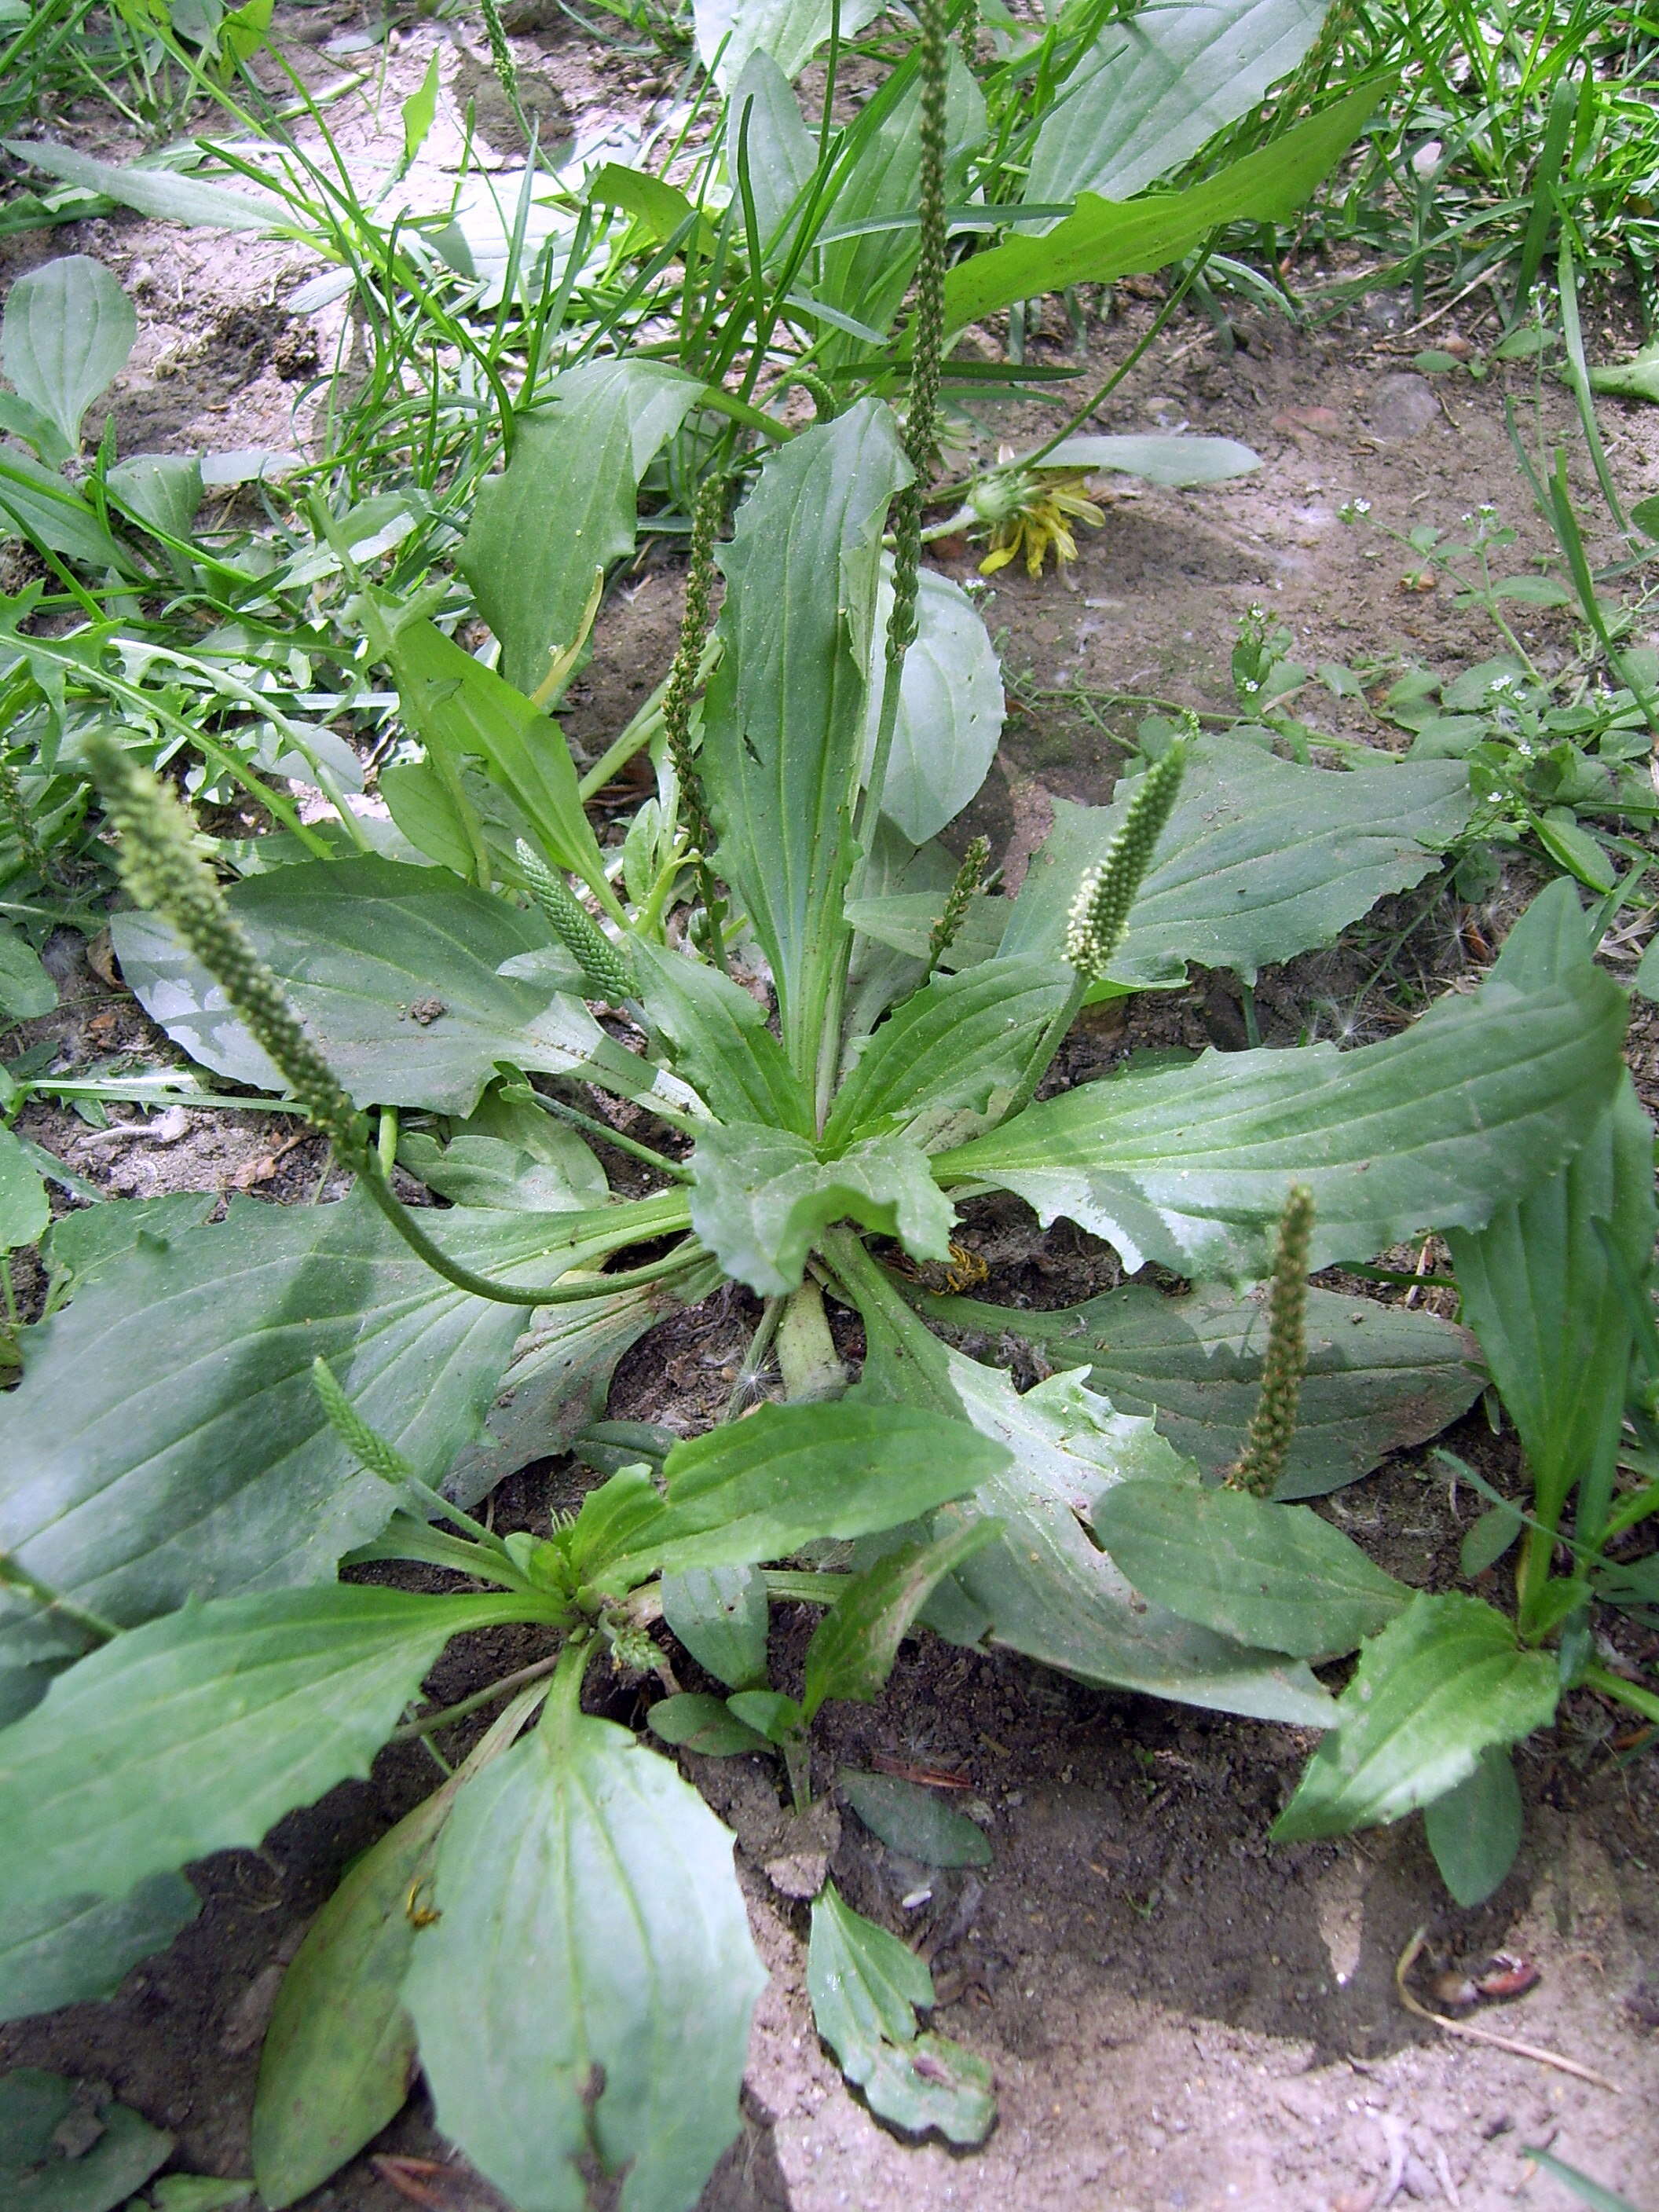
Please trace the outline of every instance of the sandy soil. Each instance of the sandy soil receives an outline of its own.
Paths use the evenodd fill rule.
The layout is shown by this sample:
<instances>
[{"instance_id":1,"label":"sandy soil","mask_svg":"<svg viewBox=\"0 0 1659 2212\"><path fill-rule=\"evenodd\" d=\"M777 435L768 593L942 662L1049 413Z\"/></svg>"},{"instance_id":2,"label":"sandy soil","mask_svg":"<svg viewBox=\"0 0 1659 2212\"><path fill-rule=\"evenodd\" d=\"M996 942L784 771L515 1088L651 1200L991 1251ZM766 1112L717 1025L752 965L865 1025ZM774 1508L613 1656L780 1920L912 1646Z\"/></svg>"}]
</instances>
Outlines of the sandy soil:
<instances>
[{"instance_id":1,"label":"sandy soil","mask_svg":"<svg viewBox=\"0 0 1659 2212\"><path fill-rule=\"evenodd\" d=\"M1525 2158L1540 2143L1642 2203L1659 2203L1659 1905L1652 1862L1659 1785L1653 1753L1621 1761L1609 1711L1582 1694L1522 1756L1529 1832L1520 1864L1477 1912L1449 1905L1413 1822L1333 1845L1269 1850L1265 1833L1309 1747L1297 1734L1089 1691L1024 1663L921 1642L908 1646L886 1700L868 1713L840 1708L820 1733L818 1778L876 1756L957 1777L984 1806L995 1858L983 1876L925 1875L844 1815L831 1863L848 1896L930 1951L941 1995L939 2026L986 2054L997 2075L1000 2122L979 2154L899 2142L851 2096L814 2036L804 1991L804 1914L765 1875L788 1838L775 1775L762 1761L686 1762L735 1835L757 1939L774 1977L757 2016L742 2138L707 2191L704 2212L884 2212L901 2203L920 2212L1370 2212L1404 2201L1490 2209L1571 2201ZM1314 335L1249 312L1229 354L1201 318L1182 319L1152 349L1092 427L1202 429L1245 439L1263 458L1259 472L1202 494L1109 487L1109 520L1062 580L1004 571L987 606L1018 701L991 786L958 834L984 826L1016 866L1042 837L1054 797L1103 798L1137 713L1079 693L1154 693L1204 708L1231 705L1226 662L1238 616L1258 603L1291 626L1303 659L1464 667L1496 649L1482 617L1400 586L1407 556L1337 517L1351 496L1401 530L1496 502L1539 550L1502 423L1504 388L1527 398L1529 370L1433 383L1414 374L1397 303L1378 300ZM116 2001L0 2030L0 2057L101 2081L179 2138L180 2168L242 2172L258 2043L284 1963L342 1868L435 1779L419 1748L404 1747L249 1851L198 1869L207 1909L170 1953L135 1970ZM338 320L288 315L283 301L317 265L298 248L226 241L118 217L0 246L7 274L65 250L103 257L138 299L142 348L113 400L124 450L302 443ZM251 1187L277 1200L311 1195L321 1150L254 1116L185 1112L111 1139L42 1110L30 1127L78 1170L124 1193ZM1478 2024L1597 2069L1622 2094L1424 2025L1398 2002L1394 1962L1422 1925L1435 1966L1475 1965L1505 1948L1540 1969L1532 1994ZM659 1330L623 1364L612 1410L695 1425L723 1401L752 1314L736 1294ZM1337 1501L1349 1524L1415 1582L1450 1582L1460 1528L1474 1513L1414 1451ZM569 718L584 739L611 732L667 664L679 586L654 559L602 616L593 675ZM651 64L593 57L567 27L521 38L520 53L578 124L633 116L665 88ZM1334 1004L1360 1018L1375 961L1354 939L1263 978L1256 1000L1267 1041L1287 1041ZM991 1294L1060 1303L1115 1278L1100 1247L1003 1223ZM1140 1042L1242 1042L1237 998L1225 978L1136 1003L1127 1027L1079 1048L1108 1059ZM67 940L56 948L66 1006L44 1024L77 1061L154 1036ZM1461 909L1423 898L1390 981L1456 980L1474 957ZM399 40L377 118L354 98L335 112L347 150L366 160L446 31L423 24ZM1659 416L1607 404L1602 426L1629 497L1659 486ZM319 2212L397 2212L409 2199L367 2154L308 2202ZM505 1633L447 1656L430 1687L447 1699L532 1655ZM562 1462L517 1477L496 1502L503 1522L537 1527L575 1480ZM1152 310L1128 296L1089 336L1093 372L1122 357ZM441 2158L420 2090L374 2151ZM423 2185L453 2212L496 2202L457 2161ZM981 422L982 447L1040 435L1054 418L1027 409ZM1495 1472L1507 1450L1476 1413L1449 1441ZM459 139L447 112L416 184L435 191ZM785 1610L775 1625L780 1680L799 1662L804 1626ZM1632 1056L1652 1097L1657 1057L1651 1016L1638 1023ZM1540 656L1567 649L1562 617L1526 609ZM350 16L323 9L298 19L318 55ZM1369 718L1322 696L1314 720L1358 737ZM1472 302L1426 340L1481 335ZM1548 436L1568 424L1559 394L1545 391L1537 419ZM459 52L445 69L477 94L477 57ZM938 565L967 577L975 556L947 541ZM1478 920L1500 934L1514 884ZM608 1710L637 1721L635 1693L617 1692Z\"/></svg>"}]
</instances>

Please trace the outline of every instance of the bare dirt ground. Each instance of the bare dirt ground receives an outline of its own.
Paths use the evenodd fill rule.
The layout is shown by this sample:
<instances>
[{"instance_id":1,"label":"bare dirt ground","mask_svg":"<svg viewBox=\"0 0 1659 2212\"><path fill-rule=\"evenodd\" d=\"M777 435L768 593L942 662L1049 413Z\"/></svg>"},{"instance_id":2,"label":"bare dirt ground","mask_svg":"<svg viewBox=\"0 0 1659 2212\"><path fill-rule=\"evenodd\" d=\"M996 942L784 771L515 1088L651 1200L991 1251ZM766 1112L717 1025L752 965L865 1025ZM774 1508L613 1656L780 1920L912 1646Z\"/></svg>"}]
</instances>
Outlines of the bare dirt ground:
<instances>
[{"instance_id":1,"label":"bare dirt ground","mask_svg":"<svg viewBox=\"0 0 1659 2212\"><path fill-rule=\"evenodd\" d=\"M997 2075L1000 2121L978 2154L902 2142L870 2118L816 2041L803 1987L805 1915L765 1871L792 1844L775 1774L760 1760L686 1762L734 1833L757 1937L773 1978L757 2016L742 2136L705 2194L704 2212L1376 2212L1397 2203L1558 2208L1571 2200L1525 2156L1543 2143L1641 2205L1659 2205L1659 1773L1653 1752L1621 1758L1617 1719L1582 1693L1521 1759L1529 1826L1522 1860L1492 1901L1472 1913L1448 1903L1413 1821L1334 1844L1270 1850L1265 1834L1309 1747L1296 1733L1090 1691L1031 1666L918 1642L907 1647L885 1701L867 1712L837 1707L818 1747L818 1781L876 1758L954 1777L986 1820L995 1856L983 1874L933 1875L886 1850L848 1813L824 1841L843 1892L931 1955L941 1999L937 2024L986 2056ZM987 609L1018 696L1000 763L975 816L1017 867L1042 836L1053 798L1103 799L1138 709L1079 703L1078 687L1224 707L1236 620L1257 603L1289 625L1307 662L1416 659L1452 672L1496 649L1483 617L1399 586L1405 557L1337 518L1350 496L1401 530L1495 501L1534 545L1502 419L1504 388L1527 399L1530 370L1429 383L1408 366L1414 346L1460 334L1455 316L1418 341L1396 302L1376 301L1314 333L1250 311L1229 355L1201 318L1178 320L1091 427L1201 429L1244 439L1263 457L1254 475L1201 494L1109 487L1109 518L1062 581L1005 570ZM0 2057L99 2081L179 2136L181 2170L243 2173L259 2041L283 1965L343 1867L436 1779L419 1747L406 1746L249 1851L198 1869L207 1909L170 1952L136 1969L117 1999L0 2031ZM289 316L282 303L317 264L303 252L115 218L0 247L7 275L66 250L98 253L136 293L143 336L113 403L125 450L302 445L338 319ZM254 1116L180 1110L112 1139L43 1109L29 1127L79 1170L125 1194L251 1187L276 1200L311 1195L321 1148ZM1331 1508L1384 1562L1418 1583L1449 1584L1474 1504L1420 1450L1401 1455ZM693 1426L725 1401L750 1318L737 1297L659 1330L623 1363L612 1410ZM1395 1962L1423 1926L1431 1968L1477 1966L1505 1949L1540 1969L1533 1992L1476 2023L1595 2069L1620 2093L1425 2025L1399 2002ZM623 689L595 681L570 718L582 737L608 735L666 664L678 585L666 572L611 599L594 665L629 667ZM594 56L568 27L519 40L576 124L633 117L663 88L648 65ZM1376 963L1354 940L1262 979L1257 1005L1269 1043L1364 992ZM1084 1240L1012 1231L988 1294L1060 1304L1111 1279L1109 1257ZM80 957L77 939L57 948L66 1005L44 1024L74 1062L155 1034ZM1097 1056L1143 1042L1242 1043L1237 1001L1224 980L1140 1000ZM319 2212L397 2212L408 2203L375 2154L446 2158L418 2086L406 2113L309 2205ZM422 25L400 43L375 114L347 102L334 117L348 149L368 159L445 32ZM1602 426L1629 497L1659 485L1659 416L1607 404ZM1455 981L1474 957L1449 898L1407 939L1410 976ZM452 1652L429 1686L446 1701L534 1654L508 1633ZM558 1462L519 1476L496 1500L502 1522L537 1527L577 1479ZM1090 336L1091 372L1122 357L1151 309L1128 297ZM497 2200L456 2160L421 2185L450 2212L482 2212ZM1476 1410L1448 1441L1496 1475L1509 1452ZM1032 411L983 420L982 447L1042 434L1054 418ZM318 53L354 19L333 9L296 19ZM434 191L459 139L450 112L428 149ZM779 1679L799 1660L803 1624L777 1616ZM1632 1054L1653 1103L1655 1034L1645 1018ZM1541 655L1565 649L1560 617L1534 618ZM1539 403L1545 434L1565 433L1565 404L1553 389ZM1366 719L1328 701L1323 726L1359 736ZM446 78L477 91L477 57L457 52ZM976 556L947 542L938 565L967 577ZM607 1710L637 1722L637 1693L617 1689ZM1513 887L1481 919L1500 936Z\"/></svg>"}]
</instances>

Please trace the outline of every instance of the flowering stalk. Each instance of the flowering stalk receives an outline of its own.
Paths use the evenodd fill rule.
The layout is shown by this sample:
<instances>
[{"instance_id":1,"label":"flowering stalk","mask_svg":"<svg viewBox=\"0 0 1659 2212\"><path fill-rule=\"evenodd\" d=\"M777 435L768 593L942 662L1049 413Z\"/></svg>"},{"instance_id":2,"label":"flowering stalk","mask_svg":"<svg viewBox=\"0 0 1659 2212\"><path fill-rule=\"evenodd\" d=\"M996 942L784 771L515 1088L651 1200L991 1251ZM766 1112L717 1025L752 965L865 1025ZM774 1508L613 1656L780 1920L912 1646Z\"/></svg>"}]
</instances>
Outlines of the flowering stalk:
<instances>
[{"instance_id":1,"label":"flowering stalk","mask_svg":"<svg viewBox=\"0 0 1659 2212\"><path fill-rule=\"evenodd\" d=\"M314 1358L312 1368L313 1383L334 1434L361 1466L394 1488L409 1491L423 1507L442 1516L496 1553L506 1552L499 1538L421 1480L397 1449L361 1416L323 1357Z\"/></svg>"},{"instance_id":2,"label":"flowering stalk","mask_svg":"<svg viewBox=\"0 0 1659 2212\"><path fill-rule=\"evenodd\" d=\"M560 876L550 868L522 838L515 845L516 860L551 928L577 963L596 996L611 1005L620 1005L633 994L636 982L625 956L602 932Z\"/></svg>"},{"instance_id":3,"label":"flowering stalk","mask_svg":"<svg viewBox=\"0 0 1659 2212\"><path fill-rule=\"evenodd\" d=\"M940 916L930 935L927 970L924 981L932 978L968 918L972 898L979 890L990 854L989 840L982 836L975 837L967 848Z\"/></svg>"},{"instance_id":4,"label":"flowering stalk","mask_svg":"<svg viewBox=\"0 0 1659 2212\"><path fill-rule=\"evenodd\" d=\"M1289 1190L1279 1222L1273 1268L1269 1287L1267 1343L1258 1401L1240 1458L1224 1477L1226 1487L1270 1498L1281 1476L1295 1431L1306 1358L1305 1315L1314 1202L1310 1188L1298 1184Z\"/></svg>"},{"instance_id":5,"label":"flowering stalk","mask_svg":"<svg viewBox=\"0 0 1659 2212\"><path fill-rule=\"evenodd\" d=\"M1126 933L1130 912L1177 796L1186 765L1186 744L1178 739L1146 772L1135 789L1124 822L1102 861L1085 873L1069 913L1064 956L1081 978L1091 983L1102 981Z\"/></svg>"},{"instance_id":6,"label":"flowering stalk","mask_svg":"<svg viewBox=\"0 0 1659 2212\"><path fill-rule=\"evenodd\" d=\"M904 441L913 480L895 496L892 514L895 544L894 602L888 632L890 682L896 681L897 664L915 636L921 516L927 486L933 473L944 328L943 297L945 263L945 162L949 58L947 0L919 0L921 100L920 108L919 252L911 334L911 370Z\"/></svg>"},{"instance_id":7,"label":"flowering stalk","mask_svg":"<svg viewBox=\"0 0 1659 2212\"><path fill-rule=\"evenodd\" d=\"M692 702L708 629L714 578L714 547L725 498L724 482L710 477L701 488L694 510L685 603L678 645L664 694L662 716L665 741L678 782L681 810L695 847L697 891L708 921L708 948L718 966L726 968L720 906L709 859L714 846L714 833L705 804L696 759L690 743Z\"/></svg>"},{"instance_id":8,"label":"flowering stalk","mask_svg":"<svg viewBox=\"0 0 1659 2212\"><path fill-rule=\"evenodd\" d=\"M523 1290L496 1283L454 1261L436 1245L397 1197L380 1165L365 1123L289 1006L277 978L261 958L227 904L216 878L193 847L191 822L175 798L106 734L90 738L85 750L111 823L121 836L116 859L124 883L137 903L161 915L223 991L240 1018L279 1071L300 1110L328 1138L337 1158L418 1257L459 1289L494 1302L526 1307L570 1302L596 1294L592 1280ZM657 1279L659 1267L606 1277L606 1292Z\"/></svg>"}]
</instances>

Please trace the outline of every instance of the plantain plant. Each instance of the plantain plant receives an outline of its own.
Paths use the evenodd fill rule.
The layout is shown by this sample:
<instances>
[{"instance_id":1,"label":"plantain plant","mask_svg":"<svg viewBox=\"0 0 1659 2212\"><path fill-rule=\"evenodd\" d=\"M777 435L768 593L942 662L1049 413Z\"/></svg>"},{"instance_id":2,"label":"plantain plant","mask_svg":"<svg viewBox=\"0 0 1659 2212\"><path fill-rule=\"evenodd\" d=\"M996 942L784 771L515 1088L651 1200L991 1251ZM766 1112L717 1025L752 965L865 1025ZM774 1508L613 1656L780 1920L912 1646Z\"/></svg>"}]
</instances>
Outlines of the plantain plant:
<instances>
[{"instance_id":1,"label":"plantain plant","mask_svg":"<svg viewBox=\"0 0 1659 2212\"><path fill-rule=\"evenodd\" d=\"M22 1380L0 1409L0 1952L13 2015L104 1991L196 1910L186 1864L240 1844L368 1764L392 1734L431 1735L477 1705L405 1717L451 1638L513 1626L535 1656L484 1693L511 1699L461 1767L350 1870L292 1965L266 2045L254 2125L255 2174L273 2212L325 2179L396 2112L418 2057L445 2131L522 2212L688 2207L733 2134L750 2013L762 1983L725 1832L666 1757L581 1703L596 1661L635 1680L663 1669L662 1621L731 1695L664 1698L649 1717L658 1741L707 1752L775 1751L797 1804L817 1787L811 1729L826 1702L877 1696L914 1624L1105 1684L1328 1732L1280 1832L1320 1834L1434 1803L1549 1713L1561 1674L1531 1614L1516 1628L1477 1601L1413 1595L1304 1505L1462 1410L1481 1386L1468 1338L1441 1321L1305 1287L1307 1274L1431 1228L1480 1239L1564 1172L1620 1097L1625 998L1565 927L1562 884L1522 920L1486 981L1380 1044L1212 1054L1066 1085L1062 1048L1085 1006L1185 981L1189 961L1249 978L1430 873L1468 816L1467 771L1454 761L1304 769L1236 742L1178 737L1109 809L1066 806L1014 897L937 842L989 769L1001 719L995 655L968 597L918 564L945 310L943 16L923 10L922 224L905 423L874 397L795 437L757 468L723 547L703 503L681 646L661 694L617 749L652 744L658 782L617 848L598 843L554 706L592 618L593 572L631 528L637 441L605 441L562 513L486 507L473 551L506 674L471 657L414 606L362 592L363 632L397 682L410 748L385 775L381 851L321 860L277 833L227 890L213 844L112 738L89 746L132 905L112 933L129 983L192 1059L322 1131L351 1187L338 1202L290 1209L180 1196L92 1206L46 1232L53 1311L21 1335ZM925 1966L823 1884L812 1903L808 1977L820 2027L877 2112L971 2142L992 2118L983 2064L919 2024L933 1996ZM594 1425L617 1361L655 1325L735 1284L758 1303L728 1419L686 1441ZM1036 1314L949 1294L972 1266L962 1209L1001 1192L1187 1284L1176 1296L1133 1282L1071 1311ZM579 1443L605 1477L548 1535L497 1534L474 1511L508 1473ZM820 1609L797 1695L766 1677L771 1603ZM1028 1390L958 1343L1035 1342L1054 1371ZM696 387L656 378L641 439L684 416ZM567 386L562 434L617 399L617 379ZM1357 1692L1334 1702L1310 1667L1364 1646ZM456 1580L414 1592L364 1571L404 1562ZM647 1188L613 1194L596 1141ZM448 1206L409 1206L397 1167ZM705 637L713 562L725 602Z\"/></svg>"}]
</instances>

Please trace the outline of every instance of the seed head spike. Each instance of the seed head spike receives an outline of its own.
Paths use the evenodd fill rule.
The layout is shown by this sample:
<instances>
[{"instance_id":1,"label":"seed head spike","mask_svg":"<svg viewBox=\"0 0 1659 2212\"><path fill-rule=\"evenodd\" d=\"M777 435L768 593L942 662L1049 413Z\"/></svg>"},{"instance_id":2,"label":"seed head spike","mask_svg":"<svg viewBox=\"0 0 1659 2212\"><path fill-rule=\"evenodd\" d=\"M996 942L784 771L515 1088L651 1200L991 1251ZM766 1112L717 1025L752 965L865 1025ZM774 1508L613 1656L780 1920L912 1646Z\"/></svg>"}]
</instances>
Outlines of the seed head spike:
<instances>
[{"instance_id":1,"label":"seed head spike","mask_svg":"<svg viewBox=\"0 0 1659 2212\"><path fill-rule=\"evenodd\" d=\"M1315 1208L1310 1188L1297 1184L1289 1190L1279 1223L1273 1268L1269 1287L1267 1343L1258 1401L1240 1458L1224 1477L1226 1486L1266 1498L1271 1497L1281 1476L1295 1431L1306 1358L1305 1322L1308 1268Z\"/></svg>"},{"instance_id":2,"label":"seed head spike","mask_svg":"<svg viewBox=\"0 0 1659 2212\"><path fill-rule=\"evenodd\" d=\"M1069 914L1065 944L1065 958L1087 981L1100 981L1126 933L1130 912L1178 793L1187 759L1187 739L1177 739L1139 781L1124 822L1103 860L1085 874Z\"/></svg>"},{"instance_id":3,"label":"seed head spike","mask_svg":"<svg viewBox=\"0 0 1659 2212\"><path fill-rule=\"evenodd\" d=\"M86 750L110 821L120 836L115 859L124 884L137 905L162 915L222 988L258 1043L279 1069L291 1096L313 1124L328 1135L340 1164L354 1174L368 1173L370 1152L362 1119L293 1011L276 975L263 961L229 908L211 871L193 848L191 822L173 794L112 738L101 733L88 741Z\"/></svg>"},{"instance_id":4,"label":"seed head spike","mask_svg":"<svg viewBox=\"0 0 1659 2212\"><path fill-rule=\"evenodd\" d=\"M517 861L551 928L580 967L596 995L610 1004L619 1004L633 994L636 982L625 956L602 932L560 876L550 868L522 838L514 846Z\"/></svg>"},{"instance_id":5,"label":"seed head spike","mask_svg":"<svg viewBox=\"0 0 1659 2212\"><path fill-rule=\"evenodd\" d=\"M312 1371L313 1385L330 1424L338 1438L362 1466L390 1484L401 1487L412 1480L415 1471L391 1443L379 1434L356 1411L324 1358L319 1356L313 1359Z\"/></svg>"}]
</instances>

